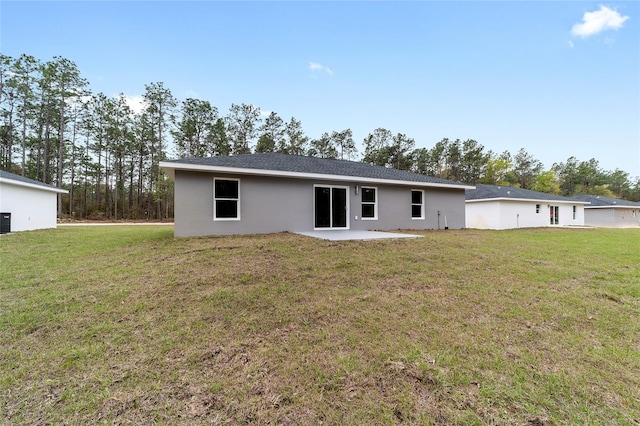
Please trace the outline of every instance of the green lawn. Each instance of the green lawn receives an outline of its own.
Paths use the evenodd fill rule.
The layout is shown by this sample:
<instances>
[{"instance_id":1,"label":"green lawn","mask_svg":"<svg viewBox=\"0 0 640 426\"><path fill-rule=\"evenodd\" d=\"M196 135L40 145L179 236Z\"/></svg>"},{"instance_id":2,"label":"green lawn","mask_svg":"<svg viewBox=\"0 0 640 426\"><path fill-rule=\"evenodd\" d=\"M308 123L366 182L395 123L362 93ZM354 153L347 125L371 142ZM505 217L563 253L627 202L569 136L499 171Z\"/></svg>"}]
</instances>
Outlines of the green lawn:
<instances>
[{"instance_id":1,"label":"green lawn","mask_svg":"<svg viewBox=\"0 0 640 426\"><path fill-rule=\"evenodd\" d=\"M404 424L637 425L640 418L640 230L554 229L500 231L428 231L419 239L331 242L291 234L181 239L173 238L173 227L95 226L9 234L0 236L0 424Z\"/></svg>"}]
</instances>

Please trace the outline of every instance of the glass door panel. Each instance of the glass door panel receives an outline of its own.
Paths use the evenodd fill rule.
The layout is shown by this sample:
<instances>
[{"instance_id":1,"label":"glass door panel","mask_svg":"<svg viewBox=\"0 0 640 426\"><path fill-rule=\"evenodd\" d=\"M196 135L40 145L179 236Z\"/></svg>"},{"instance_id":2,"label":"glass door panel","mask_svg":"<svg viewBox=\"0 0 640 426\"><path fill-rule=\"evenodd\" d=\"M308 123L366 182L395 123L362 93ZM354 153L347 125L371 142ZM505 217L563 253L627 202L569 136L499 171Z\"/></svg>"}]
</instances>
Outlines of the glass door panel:
<instances>
[{"instance_id":1,"label":"glass door panel","mask_svg":"<svg viewBox=\"0 0 640 426\"><path fill-rule=\"evenodd\" d=\"M346 196L347 196L345 188L332 188L332 227L347 227L347 218L346 214L347 207L346 203L347 201Z\"/></svg>"},{"instance_id":2,"label":"glass door panel","mask_svg":"<svg viewBox=\"0 0 640 426\"><path fill-rule=\"evenodd\" d=\"M553 225L557 225L559 222L559 206L550 206L550 224Z\"/></svg>"},{"instance_id":3,"label":"glass door panel","mask_svg":"<svg viewBox=\"0 0 640 426\"><path fill-rule=\"evenodd\" d=\"M331 226L331 192L330 188L324 187L315 187L315 228L327 228Z\"/></svg>"}]
</instances>

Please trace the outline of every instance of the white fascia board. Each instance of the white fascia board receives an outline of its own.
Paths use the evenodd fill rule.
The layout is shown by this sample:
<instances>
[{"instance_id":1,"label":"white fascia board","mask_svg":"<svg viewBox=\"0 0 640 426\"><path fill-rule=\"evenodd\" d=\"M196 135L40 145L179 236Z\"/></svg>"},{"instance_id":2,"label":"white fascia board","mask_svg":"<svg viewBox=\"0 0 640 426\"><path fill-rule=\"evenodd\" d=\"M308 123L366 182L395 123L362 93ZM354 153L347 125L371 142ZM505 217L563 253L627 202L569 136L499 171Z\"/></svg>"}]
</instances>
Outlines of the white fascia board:
<instances>
[{"instance_id":1,"label":"white fascia board","mask_svg":"<svg viewBox=\"0 0 640 426\"><path fill-rule=\"evenodd\" d=\"M619 205L610 205L606 206L585 206L585 208L592 209L611 209L609 208L618 209L640 209L640 206Z\"/></svg>"},{"instance_id":2,"label":"white fascia board","mask_svg":"<svg viewBox=\"0 0 640 426\"><path fill-rule=\"evenodd\" d=\"M64 189L52 187L47 187L43 186L15 180L0 177L0 183L8 184L11 185L24 187L41 190L46 191L59 193L64 194L68 194L69 191Z\"/></svg>"},{"instance_id":3,"label":"white fascia board","mask_svg":"<svg viewBox=\"0 0 640 426\"><path fill-rule=\"evenodd\" d=\"M160 162L159 166L166 171L169 176L173 179L175 178L175 170L214 172L229 174L234 174L264 176L324 180L341 181L359 183L372 183L409 186L450 188L459 189L475 189L475 186L423 182L360 177L355 176L333 175L313 173L307 173L257 169L214 166L189 164L168 162Z\"/></svg>"},{"instance_id":4,"label":"white fascia board","mask_svg":"<svg viewBox=\"0 0 640 426\"><path fill-rule=\"evenodd\" d=\"M520 202L529 202L537 204L547 203L552 204L591 204L588 202L567 200L569 201L555 200L550 200L528 199L511 198L503 197L497 198L478 199L470 200L465 200L466 203L489 202L497 201Z\"/></svg>"}]
</instances>

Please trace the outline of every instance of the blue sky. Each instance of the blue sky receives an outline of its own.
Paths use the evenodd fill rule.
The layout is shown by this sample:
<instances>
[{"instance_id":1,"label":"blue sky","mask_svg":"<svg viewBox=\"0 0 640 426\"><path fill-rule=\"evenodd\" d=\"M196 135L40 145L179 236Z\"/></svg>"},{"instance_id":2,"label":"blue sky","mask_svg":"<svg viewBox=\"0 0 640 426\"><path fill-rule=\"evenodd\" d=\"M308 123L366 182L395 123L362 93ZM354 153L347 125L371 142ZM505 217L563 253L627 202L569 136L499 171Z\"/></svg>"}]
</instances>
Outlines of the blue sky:
<instances>
[{"instance_id":1,"label":"blue sky","mask_svg":"<svg viewBox=\"0 0 640 426\"><path fill-rule=\"evenodd\" d=\"M573 156L582 161L596 158L604 170L620 169L640 177L640 2L602 2L480 1L342 2L90 1L4 1L0 2L0 53L15 57L25 52L45 62L57 55L75 61L93 92L114 96L121 92L133 98L142 94L146 83L163 82L180 101L192 97L210 101L224 116L232 103L250 103L267 112L274 111L287 121L292 115L301 122L308 136L315 139L323 133L350 128L360 148L363 137L380 126L416 139L416 146L431 148L439 139L474 139L496 153L508 150L513 154L523 147L547 167Z\"/></svg>"}]
</instances>

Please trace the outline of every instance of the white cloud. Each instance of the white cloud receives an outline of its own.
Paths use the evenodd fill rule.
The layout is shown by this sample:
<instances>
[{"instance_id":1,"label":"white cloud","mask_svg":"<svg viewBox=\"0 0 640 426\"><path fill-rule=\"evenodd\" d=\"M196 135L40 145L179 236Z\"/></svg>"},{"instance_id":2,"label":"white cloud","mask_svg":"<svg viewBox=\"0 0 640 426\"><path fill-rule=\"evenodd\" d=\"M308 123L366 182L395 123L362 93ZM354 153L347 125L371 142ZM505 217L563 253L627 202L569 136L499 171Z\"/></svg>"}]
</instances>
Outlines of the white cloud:
<instances>
[{"instance_id":1,"label":"white cloud","mask_svg":"<svg viewBox=\"0 0 640 426\"><path fill-rule=\"evenodd\" d=\"M574 48L574 44L572 40L569 40L568 44L570 48Z\"/></svg>"},{"instance_id":2,"label":"white cloud","mask_svg":"<svg viewBox=\"0 0 640 426\"><path fill-rule=\"evenodd\" d=\"M622 28L624 22L628 20L630 16L623 16L617 11L601 5L599 11L587 12L583 15L583 22L575 24L572 28L572 35L584 38L612 29L616 30Z\"/></svg>"},{"instance_id":3,"label":"white cloud","mask_svg":"<svg viewBox=\"0 0 640 426\"><path fill-rule=\"evenodd\" d=\"M124 95L126 104L131 108L131 110L137 114L140 114L143 110L145 106L145 104L143 96L139 95L135 96Z\"/></svg>"},{"instance_id":4,"label":"white cloud","mask_svg":"<svg viewBox=\"0 0 640 426\"><path fill-rule=\"evenodd\" d=\"M309 62L309 67L312 72L318 71L323 72L325 72L330 75L333 75L334 73L329 67L321 65L321 64L313 62Z\"/></svg>"}]
</instances>

